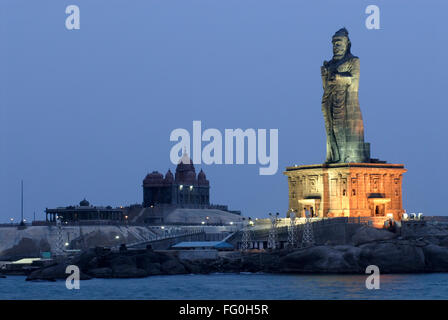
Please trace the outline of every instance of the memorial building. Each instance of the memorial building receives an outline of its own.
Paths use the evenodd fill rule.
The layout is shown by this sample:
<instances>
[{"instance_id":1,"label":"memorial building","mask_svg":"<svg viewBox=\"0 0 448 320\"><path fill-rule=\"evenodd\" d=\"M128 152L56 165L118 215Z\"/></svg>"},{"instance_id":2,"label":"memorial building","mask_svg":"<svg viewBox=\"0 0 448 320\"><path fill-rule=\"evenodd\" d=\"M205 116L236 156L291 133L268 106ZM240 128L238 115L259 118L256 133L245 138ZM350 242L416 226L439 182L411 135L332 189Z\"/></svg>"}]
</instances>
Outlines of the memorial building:
<instances>
[{"instance_id":1,"label":"memorial building","mask_svg":"<svg viewBox=\"0 0 448 320\"><path fill-rule=\"evenodd\" d=\"M45 212L46 214L46 222L55 223L58 218L64 223L74 222L109 221L121 222L126 220L126 217L122 208L113 208L110 206L93 206L84 198L79 204L79 205L63 207L53 208L46 208Z\"/></svg>"},{"instance_id":2,"label":"memorial building","mask_svg":"<svg viewBox=\"0 0 448 320\"><path fill-rule=\"evenodd\" d=\"M229 210L227 205L222 205L210 204L210 183L202 169L197 175L192 161L185 151L176 168L174 176L170 169L165 175L155 171L147 174L143 181L143 209L133 221L154 224L174 224L227 225L236 223L242 221L241 211L233 210Z\"/></svg>"},{"instance_id":3,"label":"memorial building","mask_svg":"<svg viewBox=\"0 0 448 320\"><path fill-rule=\"evenodd\" d=\"M210 187L209 182L206 178L205 173L201 170L197 176L192 160L185 153L176 168L175 177L169 169L164 177L161 173L154 171L147 175L143 181L143 207L149 207L160 204L179 205L192 208L198 208L210 206L209 197L209 191Z\"/></svg>"}]
</instances>

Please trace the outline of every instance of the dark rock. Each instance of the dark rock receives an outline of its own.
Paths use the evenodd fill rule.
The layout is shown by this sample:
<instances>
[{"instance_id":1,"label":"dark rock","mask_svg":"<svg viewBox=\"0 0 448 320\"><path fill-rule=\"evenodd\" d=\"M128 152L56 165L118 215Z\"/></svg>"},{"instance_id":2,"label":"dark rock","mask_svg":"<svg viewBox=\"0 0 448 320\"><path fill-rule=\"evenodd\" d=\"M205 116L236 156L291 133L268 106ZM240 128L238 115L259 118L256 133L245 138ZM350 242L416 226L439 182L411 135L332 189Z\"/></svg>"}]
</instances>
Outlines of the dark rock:
<instances>
[{"instance_id":1,"label":"dark rock","mask_svg":"<svg viewBox=\"0 0 448 320\"><path fill-rule=\"evenodd\" d=\"M440 239L438 245L442 246L443 247L448 247L448 237L444 237L443 239Z\"/></svg>"},{"instance_id":2,"label":"dark rock","mask_svg":"<svg viewBox=\"0 0 448 320\"><path fill-rule=\"evenodd\" d=\"M242 265L241 260L227 260L222 263L221 268L223 272L240 272L242 269Z\"/></svg>"},{"instance_id":3,"label":"dark rock","mask_svg":"<svg viewBox=\"0 0 448 320\"><path fill-rule=\"evenodd\" d=\"M117 265L127 265L134 266L136 265L135 260L133 257L121 254L110 258L109 261L110 261L110 265L114 266Z\"/></svg>"},{"instance_id":4,"label":"dark rock","mask_svg":"<svg viewBox=\"0 0 448 320\"><path fill-rule=\"evenodd\" d=\"M161 267L160 263L159 263L155 262L157 263L152 263L148 265L145 269L148 275L160 275L162 274Z\"/></svg>"},{"instance_id":5,"label":"dark rock","mask_svg":"<svg viewBox=\"0 0 448 320\"><path fill-rule=\"evenodd\" d=\"M94 251L95 250L88 250L75 257L74 258L71 263L72 264L76 265L82 270L92 269L97 267L97 264L101 255L97 255Z\"/></svg>"},{"instance_id":6,"label":"dark rock","mask_svg":"<svg viewBox=\"0 0 448 320\"><path fill-rule=\"evenodd\" d=\"M352 270L360 270L360 266L359 264L361 253L361 249L357 247L355 247L348 245L339 245L334 247L334 248L342 253L342 257L351 267L352 265Z\"/></svg>"},{"instance_id":7,"label":"dark rock","mask_svg":"<svg viewBox=\"0 0 448 320\"><path fill-rule=\"evenodd\" d=\"M291 253L280 259L280 267L279 272L305 272L328 273L356 273L361 271L356 261L352 261L352 257L358 256L357 248L353 247L352 249L346 248L346 250L338 250L332 247L326 246L317 246L304 249L300 249ZM349 258L353 264L351 264L344 259L344 255Z\"/></svg>"},{"instance_id":8,"label":"dark rock","mask_svg":"<svg viewBox=\"0 0 448 320\"><path fill-rule=\"evenodd\" d=\"M200 274L202 270L202 265L194 262L188 261L183 261L183 264L188 274L189 273L196 274Z\"/></svg>"},{"instance_id":9,"label":"dark rock","mask_svg":"<svg viewBox=\"0 0 448 320\"><path fill-rule=\"evenodd\" d=\"M111 278L113 274L113 272L111 268L94 268L96 269L91 269L87 272L91 277L100 278Z\"/></svg>"},{"instance_id":10,"label":"dark rock","mask_svg":"<svg viewBox=\"0 0 448 320\"><path fill-rule=\"evenodd\" d=\"M181 263L176 259L170 259L161 264L161 269L163 273L168 274L184 274L188 273L183 264Z\"/></svg>"},{"instance_id":11,"label":"dark rock","mask_svg":"<svg viewBox=\"0 0 448 320\"><path fill-rule=\"evenodd\" d=\"M222 268L222 262L220 261L211 260L191 261L183 260L182 263L187 272L187 273L202 274L206 274L216 272L226 272L227 269Z\"/></svg>"},{"instance_id":12,"label":"dark rock","mask_svg":"<svg viewBox=\"0 0 448 320\"><path fill-rule=\"evenodd\" d=\"M392 239L397 237L397 234L395 234L389 231L382 229L377 229L372 227L364 226L360 228L356 231L356 232L352 237L352 243L356 246L362 244L371 242L375 241L386 240Z\"/></svg>"},{"instance_id":13,"label":"dark rock","mask_svg":"<svg viewBox=\"0 0 448 320\"><path fill-rule=\"evenodd\" d=\"M23 237L17 244L10 248L2 252L2 256L9 257L13 259L19 259L22 257L39 257L41 248L37 242L31 238Z\"/></svg>"},{"instance_id":14,"label":"dark rock","mask_svg":"<svg viewBox=\"0 0 448 320\"><path fill-rule=\"evenodd\" d=\"M117 266L113 266L112 270L114 279L115 278L140 278L148 276L148 273L144 270L131 265L115 265Z\"/></svg>"},{"instance_id":15,"label":"dark rock","mask_svg":"<svg viewBox=\"0 0 448 320\"><path fill-rule=\"evenodd\" d=\"M99 261L99 257L96 256L92 258L87 262L86 267L89 269L94 269L99 267L98 263Z\"/></svg>"},{"instance_id":16,"label":"dark rock","mask_svg":"<svg viewBox=\"0 0 448 320\"><path fill-rule=\"evenodd\" d=\"M425 269L425 257L422 248L413 245L405 242L400 243L391 241L387 242L371 243L360 246L361 250L360 263L361 267L365 269L369 265L375 265L379 267L381 273L394 273L417 272L423 272Z\"/></svg>"},{"instance_id":17,"label":"dark rock","mask_svg":"<svg viewBox=\"0 0 448 320\"><path fill-rule=\"evenodd\" d=\"M422 248L423 250L428 271L439 272L444 272L448 271L448 248L435 245L431 244L426 246Z\"/></svg>"},{"instance_id":18,"label":"dark rock","mask_svg":"<svg viewBox=\"0 0 448 320\"><path fill-rule=\"evenodd\" d=\"M108 248L102 247L95 247L94 249L94 253L98 256L102 256L109 253L110 252L112 251Z\"/></svg>"},{"instance_id":19,"label":"dark rock","mask_svg":"<svg viewBox=\"0 0 448 320\"><path fill-rule=\"evenodd\" d=\"M254 261L246 260L247 261L243 261L241 265L241 270L243 270L243 272L253 272L251 273L259 272L261 269L260 265L258 264Z\"/></svg>"},{"instance_id":20,"label":"dark rock","mask_svg":"<svg viewBox=\"0 0 448 320\"><path fill-rule=\"evenodd\" d=\"M136 267L144 269L148 268L151 265L155 263L159 263L157 260L159 259L153 259L154 257L150 255L142 254L144 255L137 255L135 258Z\"/></svg>"},{"instance_id":21,"label":"dark rock","mask_svg":"<svg viewBox=\"0 0 448 320\"><path fill-rule=\"evenodd\" d=\"M31 272L26 279L27 281L42 280L51 281L57 279L65 279L70 275L64 271L66 271L67 264L61 263L53 265ZM87 280L92 278L87 275L80 270L80 280Z\"/></svg>"}]
</instances>

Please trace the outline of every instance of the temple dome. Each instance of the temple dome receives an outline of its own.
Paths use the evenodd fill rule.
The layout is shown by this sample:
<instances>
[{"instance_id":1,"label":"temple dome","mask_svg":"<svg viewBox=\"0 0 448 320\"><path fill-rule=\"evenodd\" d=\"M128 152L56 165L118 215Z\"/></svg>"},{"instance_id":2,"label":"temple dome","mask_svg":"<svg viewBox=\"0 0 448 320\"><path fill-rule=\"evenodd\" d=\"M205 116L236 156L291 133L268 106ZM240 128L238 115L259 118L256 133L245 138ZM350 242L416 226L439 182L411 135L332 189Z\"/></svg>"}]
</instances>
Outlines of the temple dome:
<instances>
[{"instance_id":1,"label":"temple dome","mask_svg":"<svg viewBox=\"0 0 448 320\"><path fill-rule=\"evenodd\" d=\"M209 185L209 181L206 178L206 176L202 169L201 170L198 175L198 184L201 185Z\"/></svg>"},{"instance_id":2,"label":"temple dome","mask_svg":"<svg viewBox=\"0 0 448 320\"><path fill-rule=\"evenodd\" d=\"M194 171L188 171L183 175L183 179L182 182L186 184L195 184L196 180L196 175Z\"/></svg>"},{"instance_id":3,"label":"temple dome","mask_svg":"<svg viewBox=\"0 0 448 320\"><path fill-rule=\"evenodd\" d=\"M176 168L176 172L181 171L195 171L195 169L192 161L190 157L185 153L184 153L178 164Z\"/></svg>"},{"instance_id":4,"label":"temple dome","mask_svg":"<svg viewBox=\"0 0 448 320\"><path fill-rule=\"evenodd\" d=\"M90 206L90 204L85 198L81 201L80 201L79 205L82 206L86 207Z\"/></svg>"},{"instance_id":5,"label":"temple dome","mask_svg":"<svg viewBox=\"0 0 448 320\"><path fill-rule=\"evenodd\" d=\"M192 161L188 155L185 150L182 157L179 162L179 163L176 168L175 179L176 183L194 184L196 181L196 174L194 166Z\"/></svg>"},{"instance_id":6,"label":"temple dome","mask_svg":"<svg viewBox=\"0 0 448 320\"><path fill-rule=\"evenodd\" d=\"M143 184L146 185L155 185L162 184L164 180L163 174L162 174L157 171L153 171L153 172L147 175L143 181Z\"/></svg>"},{"instance_id":7,"label":"temple dome","mask_svg":"<svg viewBox=\"0 0 448 320\"><path fill-rule=\"evenodd\" d=\"M169 169L165 176L165 180L164 180L166 184L170 184L174 182L174 177L171 171Z\"/></svg>"}]
</instances>

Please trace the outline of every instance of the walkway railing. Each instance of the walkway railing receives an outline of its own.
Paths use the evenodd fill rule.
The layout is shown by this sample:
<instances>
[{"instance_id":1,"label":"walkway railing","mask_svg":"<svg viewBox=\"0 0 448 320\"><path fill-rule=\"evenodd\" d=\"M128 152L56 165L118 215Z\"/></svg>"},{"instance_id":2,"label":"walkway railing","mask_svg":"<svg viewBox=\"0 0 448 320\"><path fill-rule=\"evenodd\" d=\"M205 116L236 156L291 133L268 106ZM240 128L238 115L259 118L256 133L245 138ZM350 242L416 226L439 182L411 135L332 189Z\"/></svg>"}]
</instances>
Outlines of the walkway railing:
<instances>
[{"instance_id":1,"label":"walkway railing","mask_svg":"<svg viewBox=\"0 0 448 320\"><path fill-rule=\"evenodd\" d=\"M380 224L383 225L385 221L389 219L389 217L342 217L322 218L319 217L315 218L311 218L311 222L314 224L324 224L326 225L331 224L348 223L352 223L370 225L376 225ZM270 228L270 223L268 223L267 219L258 219L255 223L255 228L265 229L261 227ZM281 218L278 225L280 228L289 226L290 222L290 218ZM306 223L306 218L296 218L296 224L300 225Z\"/></svg>"},{"instance_id":2,"label":"walkway railing","mask_svg":"<svg viewBox=\"0 0 448 320\"><path fill-rule=\"evenodd\" d=\"M384 226L384 221L388 220L388 217L337 217L333 218L311 218L311 223L314 230L318 230L325 227L333 225L348 224L358 224L367 225L375 227L380 228ZM270 226L262 222L259 224L255 223L255 225L251 231L254 238L263 239L268 239L269 232ZM278 236L284 236L288 234L289 218L283 218L282 221L277 228L277 232ZM306 218L296 218L296 222L298 230L302 230L305 224ZM241 236L241 230L232 235L228 240L232 241L232 240Z\"/></svg>"},{"instance_id":3,"label":"walkway railing","mask_svg":"<svg viewBox=\"0 0 448 320\"><path fill-rule=\"evenodd\" d=\"M132 243L126 244L126 247L129 248L139 246L141 246L145 244L149 244L153 242L163 240L181 237L201 234L205 232L203 228L195 228L197 229L181 230L177 230L167 229L163 230L165 231L163 235L156 234L152 237L144 241L140 241ZM115 246L118 247L120 246Z\"/></svg>"}]
</instances>

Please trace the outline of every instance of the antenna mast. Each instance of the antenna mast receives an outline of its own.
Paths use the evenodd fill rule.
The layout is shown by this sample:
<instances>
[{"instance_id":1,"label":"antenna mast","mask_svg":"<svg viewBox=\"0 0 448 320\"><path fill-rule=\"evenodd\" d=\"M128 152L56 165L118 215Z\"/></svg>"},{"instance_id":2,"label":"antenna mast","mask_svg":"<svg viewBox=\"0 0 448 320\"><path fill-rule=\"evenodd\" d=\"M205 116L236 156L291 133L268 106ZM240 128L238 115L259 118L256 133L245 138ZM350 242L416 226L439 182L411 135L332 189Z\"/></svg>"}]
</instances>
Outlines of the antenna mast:
<instances>
[{"instance_id":1,"label":"antenna mast","mask_svg":"<svg viewBox=\"0 0 448 320\"><path fill-rule=\"evenodd\" d=\"M25 223L22 221L24 220L23 216L23 212L24 204L23 206L24 201L23 188L23 178L21 181L21 224Z\"/></svg>"}]
</instances>

